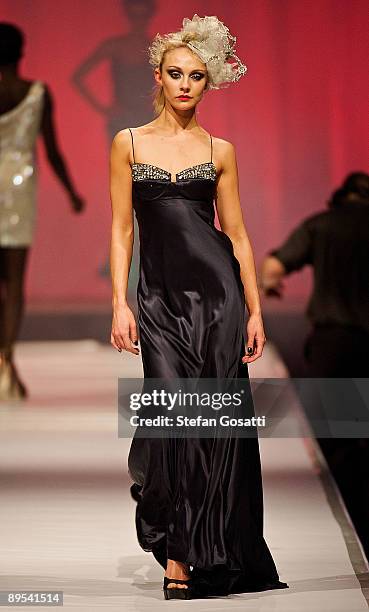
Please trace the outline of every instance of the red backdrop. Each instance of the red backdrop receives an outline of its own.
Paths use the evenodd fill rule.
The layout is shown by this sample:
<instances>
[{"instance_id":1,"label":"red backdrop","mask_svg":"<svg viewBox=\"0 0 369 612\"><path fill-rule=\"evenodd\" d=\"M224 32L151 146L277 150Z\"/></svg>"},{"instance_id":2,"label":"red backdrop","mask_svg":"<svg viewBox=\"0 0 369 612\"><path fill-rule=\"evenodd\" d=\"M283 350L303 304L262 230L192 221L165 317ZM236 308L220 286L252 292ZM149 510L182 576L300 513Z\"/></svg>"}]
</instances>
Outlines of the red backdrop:
<instances>
[{"instance_id":1,"label":"red backdrop","mask_svg":"<svg viewBox=\"0 0 369 612\"><path fill-rule=\"evenodd\" d=\"M191 1L171 3L160 0L148 27L148 36L178 29L184 16L217 14L237 37L237 53L248 66L248 75L227 90L210 92L199 108L198 121L214 135L233 141L237 149L242 203L246 223L258 263L267 250L277 245L302 218L323 208L331 191L349 171L368 169L369 126L367 121L369 40L367 34L368 0L305 0ZM21 66L23 78L45 80L55 97L58 137L79 191L87 198L87 211L79 216L72 214L66 195L46 165L42 145L39 150L40 160L38 224L27 277L27 297L34 300L78 300L93 301L110 299L109 279L98 273L107 256L109 245L110 207L108 192L108 165L109 143L104 117L91 107L72 83L72 73L102 42L114 35L125 36L131 27L119 0L64 0L60 2L45 0L2 0L0 19L17 23L27 35L26 54ZM101 100L110 100L112 87L108 61L101 61L87 78L89 86ZM308 272L291 280L290 294L304 296L308 288Z\"/></svg>"}]
</instances>

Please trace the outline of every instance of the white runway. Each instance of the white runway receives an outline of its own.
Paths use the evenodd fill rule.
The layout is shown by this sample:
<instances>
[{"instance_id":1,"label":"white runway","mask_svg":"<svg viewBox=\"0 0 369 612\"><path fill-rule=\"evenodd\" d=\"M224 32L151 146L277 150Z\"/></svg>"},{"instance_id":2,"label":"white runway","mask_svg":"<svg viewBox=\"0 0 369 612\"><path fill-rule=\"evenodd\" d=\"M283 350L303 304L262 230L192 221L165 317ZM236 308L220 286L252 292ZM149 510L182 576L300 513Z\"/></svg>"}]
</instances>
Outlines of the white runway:
<instances>
[{"instance_id":1,"label":"white runway","mask_svg":"<svg viewBox=\"0 0 369 612\"><path fill-rule=\"evenodd\" d=\"M317 461L312 441L297 438L261 439L265 509L265 536L277 566L281 579L289 584L289 589L186 602L164 601L162 591L162 570L151 554L142 551L136 541L134 522L135 503L130 498L126 461L130 441L117 438L117 376L136 377L142 374L139 358L126 354L121 355L109 346L88 340L79 342L22 343L17 346L16 357L19 370L32 395L27 402L10 405L0 404L0 469L1 491L0 518L0 590L64 591L64 608L73 611L126 611L167 609L207 611L234 610L272 612L359 612L368 608L368 568L353 530L327 473ZM275 350L267 345L262 359L249 366L250 377L283 377L287 374Z\"/></svg>"}]
</instances>

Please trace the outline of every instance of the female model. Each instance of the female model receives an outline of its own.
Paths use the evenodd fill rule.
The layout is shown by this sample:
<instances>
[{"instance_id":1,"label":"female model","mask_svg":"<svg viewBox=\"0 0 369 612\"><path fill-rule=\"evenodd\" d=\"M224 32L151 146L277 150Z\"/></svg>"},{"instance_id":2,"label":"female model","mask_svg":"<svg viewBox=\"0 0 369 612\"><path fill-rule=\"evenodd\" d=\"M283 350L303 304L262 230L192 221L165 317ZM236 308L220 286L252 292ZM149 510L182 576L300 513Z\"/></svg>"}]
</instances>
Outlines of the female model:
<instances>
[{"instance_id":1,"label":"female model","mask_svg":"<svg viewBox=\"0 0 369 612\"><path fill-rule=\"evenodd\" d=\"M23 33L14 25L2 22L0 26L0 400L23 399L27 394L26 386L21 382L13 361L13 347L17 338L22 319L24 299L23 295L26 264L33 237L36 212L36 170L35 145L38 134L42 132L48 160L57 176L69 194L74 212L80 212L83 207L83 202L75 190L68 173L56 140L54 127L52 98L48 88L40 81L27 81L21 78L18 73L20 60L23 54Z\"/></svg>"},{"instance_id":2,"label":"female model","mask_svg":"<svg viewBox=\"0 0 369 612\"><path fill-rule=\"evenodd\" d=\"M216 17L199 18L196 14L192 20L184 19L182 31L163 36L157 35L150 49L150 61L153 65L157 89L155 100L156 119L135 129L122 129L113 140L111 158L112 237L111 244L111 262L113 294L112 346L139 355L137 344L139 332L145 378L248 378L247 364L261 356L265 340L252 251L243 221L239 198L236 160L233 144L208 134L197 122L196 109L206 90L239 79L247 69L233 53L235 39ZM239 439L230 436L220 439L133 439L128 460L130 473L134 481L130 491L137 502L136 521L138 540L144 551L151 551L165 570L164 593L166 598L189 598L288 587L280 581L273 560L263 537L263 502L258 440L254 438ZM141 265L138 289L138 328L126 298L133 239L133 208L139 225ZM214 198L223 232L214 227ZM238 61L234 64L225 61L232 56ZM245 303L249 314L246 326Z\"/></svg>"}]
</instances>

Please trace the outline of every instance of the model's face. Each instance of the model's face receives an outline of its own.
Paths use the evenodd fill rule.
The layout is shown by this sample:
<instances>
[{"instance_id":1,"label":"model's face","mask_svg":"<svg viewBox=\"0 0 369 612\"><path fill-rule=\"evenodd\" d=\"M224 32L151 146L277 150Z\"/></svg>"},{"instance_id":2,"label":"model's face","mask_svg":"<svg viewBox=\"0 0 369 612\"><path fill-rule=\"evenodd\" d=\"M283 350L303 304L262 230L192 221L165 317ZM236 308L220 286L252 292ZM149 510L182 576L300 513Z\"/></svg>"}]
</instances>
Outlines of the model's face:
<instances>
[{"instance_id":1,"label":"model's face","mask_svg":"<svg viewBox=\"0 0 369 612\"><path fill-rule=\"evenodd\" d=\"M163 88L165 99L177 110L190 110L201 100L207 83L207 73L206 66L189 48L181 47L166 52L164 58L161 70L158 68L155 69L155 79Z\"/></svg>"}]
</instances>

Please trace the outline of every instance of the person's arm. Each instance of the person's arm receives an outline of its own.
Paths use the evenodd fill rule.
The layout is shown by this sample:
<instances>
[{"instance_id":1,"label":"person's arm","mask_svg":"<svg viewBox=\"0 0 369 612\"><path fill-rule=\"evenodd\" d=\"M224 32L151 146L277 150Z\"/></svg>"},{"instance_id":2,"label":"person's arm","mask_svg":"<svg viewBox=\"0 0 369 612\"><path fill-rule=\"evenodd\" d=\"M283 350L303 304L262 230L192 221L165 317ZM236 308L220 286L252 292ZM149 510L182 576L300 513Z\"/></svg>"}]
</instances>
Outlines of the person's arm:
<instances>
[{"instance_id":1,"label":"person's arm","mask_svg":"<svg viewBox=\"0 0 369 612\"><path fill-rule=\"evenodd\" d=\"M52 96L49 88L45 86L43 111L41 123L41 131L48 161L54 172L66 190L71 200L73 208L76 212L82 211L84 207L84 202L76 191L71 178L65 161L59 147L56 136L56 130L54 120L54 105Z\"/></svg>"},{"instance_id":2,"label":"person's arm","mask_svg":"<svg viewBox=\"0 0 369 612\"><path fill-rule=\"evenodd\" d=\"M104 115L108 114L110 107L103 104L98 100L88 87L85 80L88 74L98 65L103 61L111 59L112 51L112 42L110 39L101 43L86 60L82 62L72 75L72 82L79 92L89 103L95 110Z\"/></svg>"},{"instance_id":3,"label":"person's arm","mask_svg":"<svg viewBox=\"0 0 369 612\"><path fill-rule=\"evenodd\" d=\"M219 141L218 154L221 161L221 170L217 185L216 205L219 221L223 232L229 237L232 242L234 254L240 265L240 274L244 289L245 300L249 315L247 327L247 347L253 348L255 353L250 357L246 355L242 358L243 362L250 363L260 357L266 340L263 325L253 252L243 219L239 193L237 162L234 146L230 143L225 141Z\"/></svg>"},{"instance_id":4,"label":"person's arm","mask_svg":"<svg viewBox=\"0 0 369 612\"><path fill-rule=\"evenodd\" d=\"M134 316L127 302L127 293L129 272L132 258L134 237L134 226L132 200L132 180L130 166L130 153L131 141L128 129L118 132L114 138L112 143L110 161L110 190L112 214L112 222L110 256L110 263L112 286L112 299L113 317L111 335L111 343L119 352L123 349L138 355L139 350L131 345L137 343L137 328Z\"/></svg>"},{"instance_id":5,"label":"person's arm","mask_svg":"<svg viewBox=\"0 0 369 612\"><path fill-rule=\"evenodd\" d=\"M260 269L259 280L259 286L266 296L271 296L282 297L284 288L282 280L286 274L286 269L282 262L278 258L273 255L267 255L262 262Z\"/></svg>"},{"instance_id":6,"label":"person's arm","mask_svg":"<svg viewBox=\"0 0 369 612\"><path fill-rule=\"evenodd\" d=\"M282 297L284 287L282 282L282 278L294 271L300 270L304 266L312 263L312 252L313 244L310 217L302 222L297 228L292 231L285 242L280 247L270 251L263 261L260 270L260 287L264 292L266 296L275 296Z\"/></svg>"}]
</instances>

